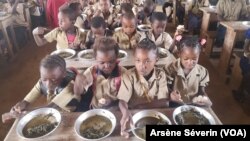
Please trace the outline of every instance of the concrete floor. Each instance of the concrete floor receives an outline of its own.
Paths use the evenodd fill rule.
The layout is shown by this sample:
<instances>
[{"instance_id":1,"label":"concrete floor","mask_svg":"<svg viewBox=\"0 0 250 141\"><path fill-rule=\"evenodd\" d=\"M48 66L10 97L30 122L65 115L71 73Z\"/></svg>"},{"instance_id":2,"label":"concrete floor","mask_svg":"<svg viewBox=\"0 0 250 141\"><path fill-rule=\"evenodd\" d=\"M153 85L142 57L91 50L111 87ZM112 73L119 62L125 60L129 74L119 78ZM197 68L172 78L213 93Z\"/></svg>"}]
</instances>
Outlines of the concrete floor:
<instances>
[{"instance_id":1,"label":"concrete floor","mask_svg":"<svg viewBox=\"0 0 250 141\"><path fill-rule=\"evenodd\" d=\"M43 47L37 47L32 40L26 47L24 47L18 52L13 60L4 66L0 66L0 83L1 97L0 102L2 106L0 106L0 113L2 114L9 111L11 107L19 101L26 95L36 82L39 77L39 73L38 68L40 60L47 54L48 54L55 49L55 45L51 44ZM215 68L211 63L208 58L201 54L200 60L200 64L207 68L209 70L210 78L210 82L207 92L213 103L212 107L214 111L222 122L224 124L250 124L250 118L249 109L248 111L242 108L241 104L234 100L232 96L230 87L226 85L221 81L219 76ZM4 124L0 123L0 140L3 140L12 124L13 123Z\"/></svg>"}]
</instances>

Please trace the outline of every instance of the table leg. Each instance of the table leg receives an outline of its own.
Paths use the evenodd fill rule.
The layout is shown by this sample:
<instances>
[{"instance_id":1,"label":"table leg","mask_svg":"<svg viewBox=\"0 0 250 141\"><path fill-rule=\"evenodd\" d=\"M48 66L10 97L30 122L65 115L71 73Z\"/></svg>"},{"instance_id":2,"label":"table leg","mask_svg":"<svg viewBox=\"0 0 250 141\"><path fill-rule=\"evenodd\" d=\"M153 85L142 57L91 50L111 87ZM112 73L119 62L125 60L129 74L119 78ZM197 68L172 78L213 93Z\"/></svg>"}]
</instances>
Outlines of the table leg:
<instances>
[{"instance_id":1,"label":"table leg","mask_svg":"<svg viewBox=\"0 0 250 141\"><path fill-rule=\"evenodd\" d=\"M226 76L225 78L227 72L229 68L230 62L230 60L232 53L236 38L237 32L236 33L233 29L227 28L227 29L224 42L222 50L220 59L218 69L219 67L219 71L222 76L223 76L223 80L226 80Z\"/></svg>"}]
</instances>

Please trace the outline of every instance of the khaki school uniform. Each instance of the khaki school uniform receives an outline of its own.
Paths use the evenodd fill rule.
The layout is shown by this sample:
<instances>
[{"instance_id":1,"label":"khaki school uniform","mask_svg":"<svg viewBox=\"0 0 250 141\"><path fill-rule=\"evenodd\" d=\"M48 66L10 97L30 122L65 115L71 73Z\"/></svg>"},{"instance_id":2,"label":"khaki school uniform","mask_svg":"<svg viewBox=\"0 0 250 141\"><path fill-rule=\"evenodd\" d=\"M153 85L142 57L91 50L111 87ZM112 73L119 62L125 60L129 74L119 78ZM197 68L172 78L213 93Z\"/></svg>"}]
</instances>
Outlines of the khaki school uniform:
<instances>
[{"instance_id":1,"label":"khaki school uniform","mask_svg":"<svg viewBox=\"0 0 250 141\"><path fill-rule=\"evenodd\" d=\"M70 103L73 99L78 100L80 99L74 95L73 92L73 84L69 82L73 79L70 75L74 75L68 73L69 75L63 79L62 84L56 88L55 92L54 93L48 92L48 90L43 84L41 81L42 80L39 80L29 93L28 93L24 99L26 101L30 103L34 103L40 96L46 96L47 98L47 103L51 103L52 102L61 108L66 111L74 111L74 110L76 107L76 105L70 105Z\"/></svg>"},{"instance_id":2,"label":"khaki school uniform","mask_svg":"<svg viewBox=\"0 0 250 141\"><path fill-rule=\"evenodd\" d=\"M130 39L127 34L124 33L122 29L120 30L119 30L113 34L113 37L119 45L120 48L123 49L133 49L138 42L139 42L141 35L142 34L138 31L136 31L136 32Z\"/></svg>"},{"instance_id":3,"label":"khaki school uniform","mask_svg":"<svg viewBox=\"0 0 250 141\"><path fill-rule=\"evenodd\" d=\"M249 14L247 10L247 8L246 1L244 0L235 0L234 2L231 0L220 0L217 4L217 14L227 21L235 21L239 20L241 16L247 16Z\"/></svg>"},{"instance_id":4,"label":"khaki school uniform","mask_svg":"<svg viewBox=\"0 0 250 141\"><path fill-rule=\"evenodd\" d=\"M141 38L141 40L147 37L148 34L148 38L153 41L156 45L158 47L160 47L165 48L169 50L169 49L173 43L173 39L172 38L167 32L162 32L164 33L160 34L160 36L156 39L152 32L152 30L150 30L147 35L146 31L145 33L144 31Z\"/></svg>"},{"instance_id":5,"label":"khaki school uniform","mask_svg":"<svg viewBox=\"0 0 250 141\"><path fill-rule=\"evenodd\" d=\"M154 71L151 77L148 81L142 76L137 73L136 68L134 68L130 69L127 73L122 76L123 78L120 89L118 95L118 99L123 100L128 103L129 103L129 106L138 104L139 103L147 101L150 102L156 99L161 99L168 98L168 93L167 82L165 73L162 69L155 67L153 71Z\"/></svg>"},{"instance_id":6,"label":"khaki school uniform","mask_svg":"<svg viewBox=\"0 0 250 141\"><path fill-rule=\"evenodd\" d=\"M81 29L82 28L83 28L84 21L86 20L86 17L84 17L81 15L82 16L78 16L75 23L75 26Z\"/></svg>"},{"instance_id":7,"label":"khaki school uniform","mask_svg":"<svg viewBox=\"0 0 250 141\"><path fill-rule=\"evenodd\" d=\"M206 68L205 68L198 64L195 66L187 76L185 76L182 68L180 64L180 59L176 59L178 60L174 62L168 66L164 68L169 79L168 84L172 85L173 89L172 87L171 89L179 91L183 100L185 103L192 102L192 98L197 94L200 86L205 87L208 85L209 79L209 74Z\"/></svg>"},{"instance_id":8,"label":"khaki school uniform","mask_svg":"<svg viewBox=\"0 0 250 141\"><path fill-rule=\"evenodd\" d=\"M92 98L90 107L95 108L102 108L103 106L98 101L103 98L104 98L110 102L110 103L106 104L109 105L113 102L117 100L117 94L119 90L121 81L122 80L121 76L126 70L126 69L122 67L117 65L113 71L110 77L106 78L103 76L101 71L95 66L93 66L87 69L83 74L86 78L88 80L93 80L91 85L89 87L85 87L85 91L87 92L89 88L92 88L93 98Z\"/></svg>"},{"instance_id":9,"label":"khaki school uniform","mask_svg":"<svg viewBox=\"0 0 250 141\"><path fill-rule=\"evenodd\" d=\"M17 14L12 14L12 17L11 17L13 21L13 24L19 26L28 26L28 24L25 20L24 13L24 4L20 3L19 3L16 8ZM4 6L8 13L11 13L12 11L12 6L8 3L7 2Z\"/></svg>"},{"instance_id":10,"label":"khaki school uniform","mask_svg":"<svg viewBox=\"0 0 250 141\"><path fill-rule=\"evenodd\" d=\"M56 48L59 49L67 49L69 45L65 31L61 30L59 27L54 29L53 30L45 35L44 36L44 37L47 41L48 42L58 41L57 42ZM76 27L75 26L76 30L76 36L74 42L75 43L80 43L84 44L85 42L86 34L87 33L83 32Z\"/></svg>"}]
</instances>

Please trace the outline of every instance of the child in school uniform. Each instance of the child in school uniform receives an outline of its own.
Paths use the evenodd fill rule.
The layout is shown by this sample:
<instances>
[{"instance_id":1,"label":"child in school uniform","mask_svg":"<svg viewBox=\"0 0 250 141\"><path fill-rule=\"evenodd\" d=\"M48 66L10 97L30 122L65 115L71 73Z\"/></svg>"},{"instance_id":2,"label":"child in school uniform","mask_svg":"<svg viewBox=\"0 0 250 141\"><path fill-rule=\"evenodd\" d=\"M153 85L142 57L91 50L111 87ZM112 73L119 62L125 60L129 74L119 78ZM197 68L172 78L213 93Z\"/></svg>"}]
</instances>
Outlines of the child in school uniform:
<instances>
[{"instance_id":1,"label":"child in school uniform","mask_svg":"<svg viewBox=\"0 0 250 141\"><path fill-rule=\"evenodd\" d=\"M24 99L11 108L10 115L4 118L7 120L16 115L22 113L22 112L27 110L31 105L33 103L39 99L40 97L45 96L47 99L47 106L50 107L57 108L66 111L74 111L78 102L79 98L73 93L73 85L70 81L74 80L77 73L78 72L73 69L66 69L66 63L64 59L57 55L49 55L51 56L47 56L41 60L40 67L40 78L39 80L32 89L25 97Z\"/></svg>"},{"instance_id":2,"label":"child in school uniform","mask_svg":"<svg viewBox=\"0 0 250 141\"><path fill-rule=\"evenodd\" d=\"M128 138L128 133L125 132L126 125L129 120L129 108L131 109L135 108L136 109L159 108L168 107L168 95L167 78L165 73L162 68L154 67L158 59L158 50L154 42L147 38L146 38L139 42L135 49L134 55L135 59L135 67L127 71L122 77L123 78L119 92L117 97L120 101L119 103L119 107L122 113L121 126L121 135Z\"/></svg>"},{"instance_id":3,"label":"child in school uniform","mask_svg":"<svg viewBox=\"0 0 250 141\"><path fill-rule=\"evenodd\" d=\"M91 21L91 29L92 30L88 31L86 38L87 36L86 40L85 47L88 49L92 48L92 44L93 45L96 38L103 37L112 36L112 32L110 30L106 29L106 24L104 19L102 18L104 17L97 16L95 17L93 17Z\"/></svg>"},{"instance_id":4,"label":"child in school uniform","mask_svg":"<svg viewBox=\"0 0 250 141\"><path fill-rule=\"evenodd\" d=\"M150 17L155 10L156 6L154 2L151 0L145 0L145 2L143 4L143 9L141 11L137 12L138 14L136 16L138 20L138 24L148 24L152 23L150 21Z\"/></svg>"},{"instance_id":5,"label":"child in school uniform","mask_svg":"<svg viewBox=\"0 0 250 141\"><path fill-rule=\"evenodd\" d=\"M211 106L212 104L207 95L205 91L205 89L208 84L209 80L209 74L206 68L198 64L199 56L201 51L201 47L205 42L204 38L199 42L197 38L193 37L186 37L181 39L180 40L180 42L178 46L178 51L179 58L174 62L164 68L169 79L168 80L169 91L170 90L172 91L170 97L171 101L173 101L179 104L188 103L193 103L198 105L207 106Z\"/></svg>"},{"instance_id":6,"label":"child in school uniform","mask_svg":"<svg viewBox=\"0 0 250 141\"><path fill-rule=\"evenodd\" d=\"M135 15L133 13L129 12L122 15L122 28L114 33L113 36L113 37L119 45L120 49L133 49L139 41L141 36L141 34L140 32L136 30L136 25L137 27Z\"/></svg>"},{"instance_id":7,"label":"child in school uniform","mask_svg":"<svg viewBox=\"0 0 250 141\"><path fill-rule=\"evenodd\" d=\"M170 51L171 52L173 51L175 46L175 42L172 38L165 30L167 23L167 18L165 14L161 12L154 12L151 17L151 24L152 30L150 30L147 32L143 32L141 39L142 37L142 39L147 37L155 43L157 47L161 47L166 49Z\"/></svg>"},{"instance_id":8,"label":"child in school uniform","mask_svg":"<svg viewBox=\"0 0 250 141\"><path fill-rule=\"evenodd\" d=\"M118 44L110 37L99 37L95 42L93 46L96 63L95 65L89 68L81 74L77 75L74 85L74 93L77 95L81 95L81 104L78 109L78 111L85 111L91 108L109 108L113 106L118 102L117 98L117 94L120 88L121 80L122 80L121 75L127 70L119 65L117 60L118 56L119 50Z\"/></svg>"},{"instance_id":9,"label":"child in school uniform","mask_svg":"<svg viewBox=\"0 0 250 141\"><path fill-rule=\"evenodd\" d=\"M56 49L64 49L68 48L75 49L80 49L84 48L85 39L87 34L81 31L76 27L74 25L76 18L75 14L72 9L68 8L70 7L64 6L66 7L61 7L61 8L58 14L59 22L59 26L43 36L44 37L40 37L49 29L47 29L43 27L38 27L33 30L33 35L36 42L38 46L42 46L48 43L49 42L50 43L54 41L57 41Z\"/></svg>"},{"instance_id":10,"label":"child in school uniform","mask_svg":"<svg viewBox=\"0 0 250 141\"><path fill-rule=\"evenodd\" d=\"M82 7L80 3L78 2L73 2L69 4L69 8L70 8L74 11L76 15L76 19L75 26L79 28L83 28L83 24L85 19L86 18L81 15L82 13Z\"/></svg>"}]
</instances>

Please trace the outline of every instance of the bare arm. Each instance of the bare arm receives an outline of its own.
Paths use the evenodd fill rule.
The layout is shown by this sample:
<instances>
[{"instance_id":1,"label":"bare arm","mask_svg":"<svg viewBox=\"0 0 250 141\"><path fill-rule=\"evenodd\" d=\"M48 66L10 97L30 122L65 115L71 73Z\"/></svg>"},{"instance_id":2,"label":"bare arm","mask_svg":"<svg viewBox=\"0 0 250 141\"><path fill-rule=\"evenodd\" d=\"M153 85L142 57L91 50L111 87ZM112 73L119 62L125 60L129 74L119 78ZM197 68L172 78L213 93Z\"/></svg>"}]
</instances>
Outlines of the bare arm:
<instances>
[{"instance_id":1,"label":"bare arm","mask_svg":"<svg viewBox=\"0 0 250 141\"><path fill-rule=\"evenodd\" d=\"M44 34L45 30L47 30L47 29L42 27L38 27L34 29L33 32L34 39L36 43L38 46L42 46L48 43L46 39L40 36L43 34Z\"/></svg>"}]
</instances>

